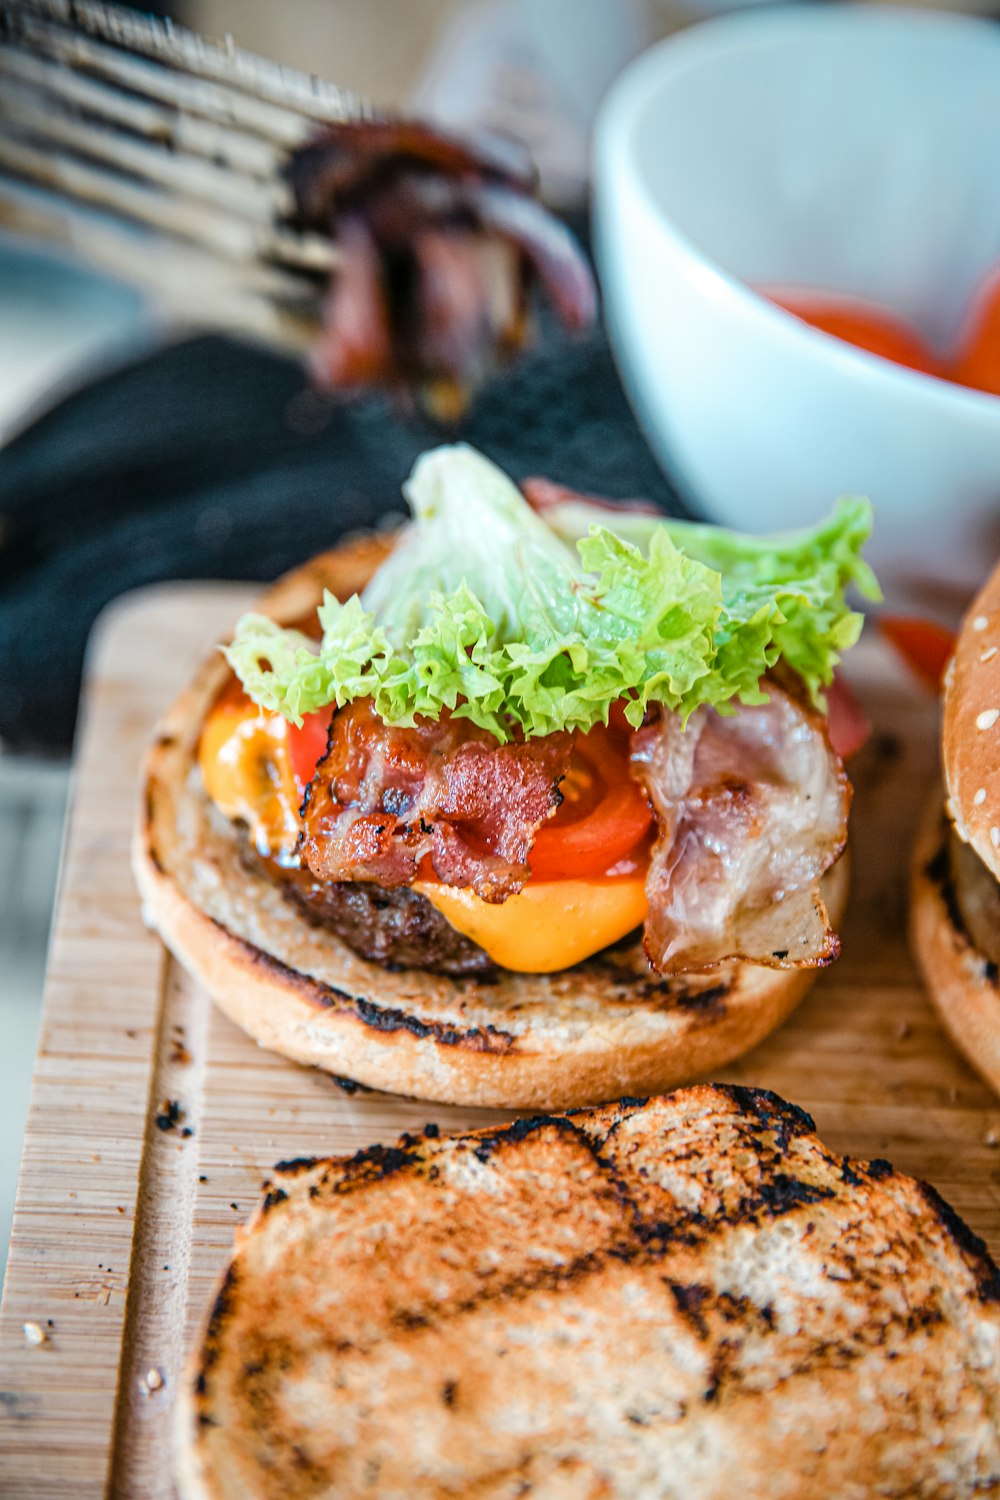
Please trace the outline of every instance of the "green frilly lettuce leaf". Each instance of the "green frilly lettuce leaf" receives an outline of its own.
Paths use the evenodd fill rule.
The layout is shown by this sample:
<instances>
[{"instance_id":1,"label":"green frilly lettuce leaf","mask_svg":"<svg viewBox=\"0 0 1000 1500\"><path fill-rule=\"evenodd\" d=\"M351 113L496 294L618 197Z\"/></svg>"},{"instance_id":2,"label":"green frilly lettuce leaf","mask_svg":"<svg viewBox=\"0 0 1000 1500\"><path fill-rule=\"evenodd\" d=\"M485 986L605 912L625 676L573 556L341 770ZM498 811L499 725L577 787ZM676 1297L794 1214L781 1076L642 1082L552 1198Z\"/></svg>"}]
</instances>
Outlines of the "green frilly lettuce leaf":
<instances>
[{"instance_id":1,"label":"green frilly lettuce leaf","mask_svg":"<svg viewBox=\"0 0 1000 1500\"><path fill-rule=\"evenodd\" d=\"M649 703L661 703L687 717L698 705L764 701L760 679L780 659L799 674L818 703L842 652L858 638L863 618L845 600L848 586L877 599L877 582L859 553L871 529L871 506L859 497L841 499L828 519L812 530L763 539L696 524L567 504L542 519L498 467L464 444L423 454L404 489L415 521L361 596L340 603L327 592L318 612L323 634L318 644L257 614L244 616L225 654L252 699L298 723L306 712L368 696L384 721L405 725L448 709L506 741L517 729L532 737L606 721L610 704L625 698L628 720L638 726Z\"/></svg>"}]
</instances>

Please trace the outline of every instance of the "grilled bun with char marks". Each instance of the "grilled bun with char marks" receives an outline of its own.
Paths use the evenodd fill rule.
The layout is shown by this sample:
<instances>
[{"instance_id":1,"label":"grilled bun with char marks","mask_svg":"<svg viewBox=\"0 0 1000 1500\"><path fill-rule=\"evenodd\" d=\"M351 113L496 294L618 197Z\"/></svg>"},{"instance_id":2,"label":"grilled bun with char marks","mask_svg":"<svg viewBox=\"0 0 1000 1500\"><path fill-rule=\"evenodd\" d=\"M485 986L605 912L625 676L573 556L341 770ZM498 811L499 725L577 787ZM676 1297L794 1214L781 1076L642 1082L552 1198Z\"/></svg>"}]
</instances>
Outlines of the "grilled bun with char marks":
<instances>
[{"instance_id":1,"label":"grilled bun with char marks","mask_svg":"<svg viewBox=\"0 0 1000 1500\"><path fill-rule=\"evenodd\" d=\"M362 957L330 930L311 921L258 869L247 863L240 827L221 815L207 795L197 769L198 742L205 719L230 673L221 656L210 660L165 716L147 759L132 861L148 921L229 1016L263 1046L366 1085L443 1102L503 1107L566 1108L620 1096L656 1092L722 1065L751 1048L785 1019L816 976L812 969L768 969L732 961L704 974L663 977L651 973L637 936L554 974L505 971L451 975L413 968L390 969ZM343 545L288 575L263 597L260 609L282 624L299 621L319 604L325 587L342 599L361 590L392 544L373 536ZM841 859L823 880L824 897L834 925L842 915L847 887L846 860Z\"/></svg>"},{"instance_id":2,"label":"grilled bun with char marks","mask_svg":"<svg viewBox=\"0 0 1000 1500\"><path fill-rule=\"evenodd\" d=\"M761 1090L702 1085L667 1096L439 1139L436 1130L346 1158L285 1163L236 1247L178 1395L179 1479L183 1500L312 1496L453 1497L599 1497L603 1500L732 1500L733 1496L804 1500L859 1496L958 1500L1000 1493L1000 1274L981 1244L931 1188L878 1161L851 1161L827 1150L806 1113Z\"/></svg>"}]
</instances>

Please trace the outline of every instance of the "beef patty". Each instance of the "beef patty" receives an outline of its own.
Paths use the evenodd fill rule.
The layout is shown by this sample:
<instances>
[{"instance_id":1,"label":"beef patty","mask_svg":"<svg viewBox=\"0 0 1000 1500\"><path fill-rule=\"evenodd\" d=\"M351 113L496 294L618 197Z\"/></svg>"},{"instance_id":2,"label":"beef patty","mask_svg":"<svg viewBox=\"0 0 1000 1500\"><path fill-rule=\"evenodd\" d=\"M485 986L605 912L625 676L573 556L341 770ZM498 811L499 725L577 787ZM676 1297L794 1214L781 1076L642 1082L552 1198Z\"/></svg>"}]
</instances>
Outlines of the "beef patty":
<instances>
[{"instance_id":1,"label":"beef patty","mask_svg":"<svg viewBox=\"0 0 1000 1500\"><path fill-rule=\"evenodd\" d=\"M360 956L390 969L415 968L452 975L483 974L495 967L485 950L453 928L431 902L408 886L386 889L372 882L320 882L304 869L290 869L260 858L247 839L244 844L244 858L253 868L261 869L278 885L286 899L299 909L309 920L333 932Z\"/></svg>"},{"instance_id":2,"label":"beef patty","mask_svg":"<svg viewBox=\"0 0 1000 1500\"><path fill-rule=\"evenodd\" d=\"M1000 965L1000 884L971 847L958 838L953 829L949 829L949 868L955 899L967 934L978 951L992 963Z\"/></svg>"}]
</instances>

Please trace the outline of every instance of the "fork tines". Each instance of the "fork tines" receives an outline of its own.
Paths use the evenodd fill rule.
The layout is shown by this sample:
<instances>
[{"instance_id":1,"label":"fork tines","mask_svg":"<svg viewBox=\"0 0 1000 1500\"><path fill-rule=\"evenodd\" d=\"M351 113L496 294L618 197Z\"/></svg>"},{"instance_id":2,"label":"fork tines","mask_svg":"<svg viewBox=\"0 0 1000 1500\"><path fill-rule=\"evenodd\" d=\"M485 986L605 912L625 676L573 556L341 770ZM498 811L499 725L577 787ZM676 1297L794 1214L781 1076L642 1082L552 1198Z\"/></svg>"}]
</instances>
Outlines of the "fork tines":
<instances>
[{"instance_id":1,"label":"fork tines","mask_svg":"<svg viewBox=\"0 0 1000 1500\"><path fill-rule=\"evenodd\" d=\"M145 284L164 302L198 322L211 308L212 318L297 340L315 318L321 278L337 261L331 241L299 230L292 223L294 205L281 169L288 153L327 122L360 117L368 112L356 95L223 43L213 43L171 23L91 0L0 0L0 225L70 243L107 268Z\"/></svg>"}]
</instances>

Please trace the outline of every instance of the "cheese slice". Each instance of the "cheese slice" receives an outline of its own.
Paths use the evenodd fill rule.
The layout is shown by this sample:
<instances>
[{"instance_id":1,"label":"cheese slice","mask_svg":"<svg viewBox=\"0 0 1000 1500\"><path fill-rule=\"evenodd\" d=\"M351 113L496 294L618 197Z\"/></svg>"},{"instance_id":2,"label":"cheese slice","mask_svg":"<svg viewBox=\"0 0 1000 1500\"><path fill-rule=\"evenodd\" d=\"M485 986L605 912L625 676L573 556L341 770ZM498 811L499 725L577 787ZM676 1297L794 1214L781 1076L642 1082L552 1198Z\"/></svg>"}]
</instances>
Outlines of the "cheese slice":
<instances>
[{"instance_id":1,"label":"cheese slice","mask_svg":"<svg viewBox=\"0 0 1000 1500\"><path fill-rule=\"evenodd\" d=\"M211 712L204 726L199 746L199 763L206 792L227 818L245 821L259 853L276 857L295 848L299 830L298 810L300 798L287 753L288 724L280 715L268 713L253 703L222 703Z\"/></svg>"},{"instance_id":2,"label":"cheese slice","mask_svg":"<svg viewBox=\"0 0 1000 1500\"><path fill-rule=\"evenodd\" d=\"M499 905L483 901L470 890L430 881L416 881L413 886L441 912L452 926L482 947L498 966L518 972L547 973L572 966L628 934L643 922L648 912L644 875L532 882Z\"/></svg>"}]
</instances>

